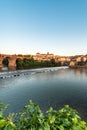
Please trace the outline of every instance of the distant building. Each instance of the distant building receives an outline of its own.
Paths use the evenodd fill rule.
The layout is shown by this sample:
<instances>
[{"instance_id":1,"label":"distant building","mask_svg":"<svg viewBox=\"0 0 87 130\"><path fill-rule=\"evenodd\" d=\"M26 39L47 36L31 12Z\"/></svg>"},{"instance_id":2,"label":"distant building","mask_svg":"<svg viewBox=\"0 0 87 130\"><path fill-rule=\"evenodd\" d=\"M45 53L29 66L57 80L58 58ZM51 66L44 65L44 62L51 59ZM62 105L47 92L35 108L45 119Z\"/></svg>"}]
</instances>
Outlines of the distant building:
<instances>
[{"instance_id":1,"label":"distant building","mask_svg":"<svg viewBox=\"0 0 87 130\"><path fill-rule=\"evenodd\" d=\"M75 67L76 63L75 61L71 61L69 65L71 67Z\"/></svg>"}]
</instances>

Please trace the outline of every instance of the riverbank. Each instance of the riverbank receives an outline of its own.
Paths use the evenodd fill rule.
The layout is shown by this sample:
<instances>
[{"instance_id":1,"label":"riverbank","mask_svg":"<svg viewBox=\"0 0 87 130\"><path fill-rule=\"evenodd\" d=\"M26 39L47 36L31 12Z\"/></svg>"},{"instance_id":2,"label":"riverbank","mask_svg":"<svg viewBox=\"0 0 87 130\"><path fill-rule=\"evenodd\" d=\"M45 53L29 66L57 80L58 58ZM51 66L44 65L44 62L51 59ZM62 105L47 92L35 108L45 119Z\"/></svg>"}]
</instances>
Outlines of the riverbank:
<instances>
[{"instance_id":1,"label":"riverbank","mask_svg":"<svg viewBox=\"0 0 87 130\"><path fill-rule=\"evenodd\" d=\"M69 67L65 66L63 67L54 67L44 68L34 69L20 70L12 71L0 72L0 78L2 79L6 78L19 76L22 75L26 75L30 74L39 73L46 72L55 71L59 69L64 69Z\"/></svg>"}]
</instances>

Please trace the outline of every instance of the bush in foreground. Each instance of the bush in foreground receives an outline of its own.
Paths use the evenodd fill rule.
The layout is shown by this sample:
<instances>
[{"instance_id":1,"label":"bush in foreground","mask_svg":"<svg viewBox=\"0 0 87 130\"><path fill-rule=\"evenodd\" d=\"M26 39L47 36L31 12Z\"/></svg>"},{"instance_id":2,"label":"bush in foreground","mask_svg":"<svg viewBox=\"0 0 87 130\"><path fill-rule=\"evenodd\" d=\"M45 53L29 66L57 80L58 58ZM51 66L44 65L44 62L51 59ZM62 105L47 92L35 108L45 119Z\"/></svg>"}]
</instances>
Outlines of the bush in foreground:
<instances>
[{"instance_id":1,"label":"bush in foreground","mask_svg":"<svg viewBox=\"0 0 87 130\"><path fill-rule=\"evenodd\" d=\"M0 104L0 130L87 130L87 126L86 122L81 119L77 111L71 108L67 105L63 106L65 107L57 111L52 108L52 106L48 111L47 110L45 114L43 113L38 105L34 103L30 100L29 104L25 106L23 111L21 113L15 114L9 114L7 118L4 117L3 111L5 107L6 106L1 103Z\"/></svg>"}]
</instances>

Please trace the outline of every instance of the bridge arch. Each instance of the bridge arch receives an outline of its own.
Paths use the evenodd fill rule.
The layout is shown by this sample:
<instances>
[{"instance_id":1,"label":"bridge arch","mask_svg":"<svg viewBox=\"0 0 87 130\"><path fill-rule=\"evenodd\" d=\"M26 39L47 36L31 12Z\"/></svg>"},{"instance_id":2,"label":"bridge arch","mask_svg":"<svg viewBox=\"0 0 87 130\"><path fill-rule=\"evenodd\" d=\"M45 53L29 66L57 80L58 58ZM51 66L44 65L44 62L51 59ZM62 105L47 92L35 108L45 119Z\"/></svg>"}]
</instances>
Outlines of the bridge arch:
<instances>
[{"instance_id":1,"label":"bridge arch","mask_svg":"<svg viewBox=\"0 0 87 130\"><path fill-rule=\"evenodd\" d=\"M3 59L2 62L3 67L8 67L9 63L9 61L7 57Z\"/></svg>"},{"instance_id":2,"label":"bridge arch","mask_svg":"<svg viewBox=\"0 0 87 130\"><path fill-rule=\"evenodd\" d=\"M0 56L0 71L4 71L3 70L4 67L8 67L8 70L16 70L16 56Z\"/></svg>"},{"instance_id":3,"label":"bridge arch","mask_svg":"<svg viewBox=\"0 0 87 130\"><path fill-rule=\"evenodd\" d=\"M2 59L2 71L4 71L8 70L9 62L7 57L6 57Z\"/></svg>"}]
</instances>

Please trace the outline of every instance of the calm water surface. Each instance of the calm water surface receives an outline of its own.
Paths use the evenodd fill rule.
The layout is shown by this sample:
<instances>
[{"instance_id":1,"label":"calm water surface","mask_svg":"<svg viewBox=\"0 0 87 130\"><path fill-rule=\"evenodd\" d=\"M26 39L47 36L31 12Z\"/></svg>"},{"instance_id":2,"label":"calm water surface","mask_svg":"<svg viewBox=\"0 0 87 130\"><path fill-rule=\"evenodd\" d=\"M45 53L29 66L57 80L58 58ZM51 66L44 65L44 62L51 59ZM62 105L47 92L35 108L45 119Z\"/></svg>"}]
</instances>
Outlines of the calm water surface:
<instances>
[{"instance_id":1,"label":"calm water surface","mask_svg":"<svg viewBox=\"0 0 87 130\"><path fill-rule=\"evenodd\" d=\"M46 111L51 105L54 109L58 109L62 107L66 104L68 104L72 107L78 110L83 119L87 121L87 69L71 69L67 68L65 69L61 69L54 71L39 73L34 73L26 75L22 75L17 77L13 77L4 79L0 79L0 98L4 103L9 104L10 104L10 106L8 110L8 112L17 112L21 111L24 105L27 104L30 99L32 99L32 101L39 104L42 110Z\"/></svg>"}]
</instances>

